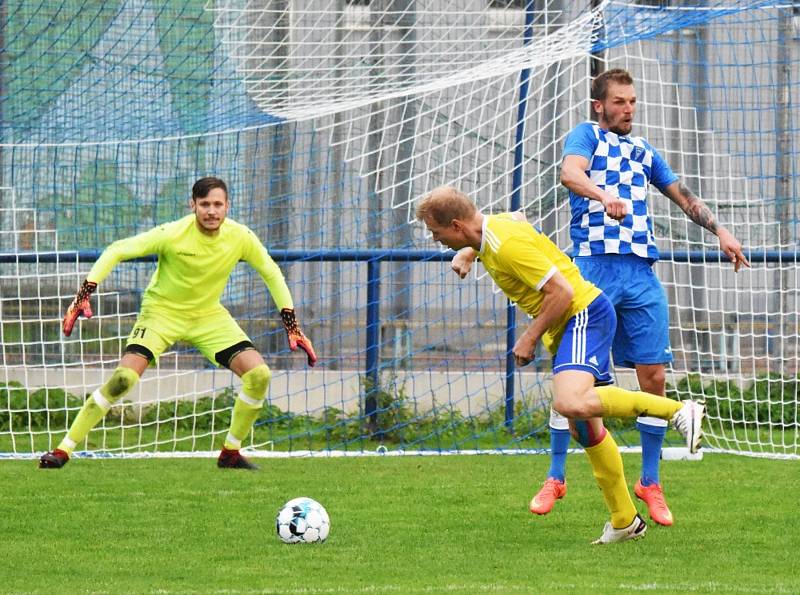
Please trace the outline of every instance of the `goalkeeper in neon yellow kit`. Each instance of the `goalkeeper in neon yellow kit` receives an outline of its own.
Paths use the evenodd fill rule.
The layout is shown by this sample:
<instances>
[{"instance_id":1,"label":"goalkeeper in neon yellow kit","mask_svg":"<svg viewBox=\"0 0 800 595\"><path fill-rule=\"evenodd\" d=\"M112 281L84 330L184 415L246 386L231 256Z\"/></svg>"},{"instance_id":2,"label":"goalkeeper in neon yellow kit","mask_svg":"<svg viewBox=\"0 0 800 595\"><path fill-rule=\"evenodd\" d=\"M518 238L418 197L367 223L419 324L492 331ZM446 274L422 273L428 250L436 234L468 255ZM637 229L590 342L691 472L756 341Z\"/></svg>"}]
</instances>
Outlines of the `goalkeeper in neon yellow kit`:
<instances>
[{"instance_id":1,"label":"goalkeeper in neon yellow kit","mask_svg":"<svg viewBox=\"0 0 800 595\"><path fill-rule=\"evenodd\" d=\"M190 342L215 364L227 367L241 378L243 384L234 404L231 426L218 460L219 468L256 469L239 451L242 441L248 434L265 400L271 373L259 352L219 300L232 271L239 260L248 262L262 277L281 315L292 352L299 347L306 352L309 366L313 366L317 359L312 344L298 326L290 293L282 273L254 233L245 226L226 218L229 204L226 184L220 178L206 177L197 181L192 188L191 206L193 214L138 235L112 243L102 254L89 273L63 318L63 333L69 337L79 316L91 317L90 295L120 261L153 254L158 254L158 266L144 294L139 315L127 342L124 355L110 379L89 397L64 438L56 449L41 456L39 466L43 468L61 468L67 463L73 450L105 415L112 405L131 391L148 365L178 339Z\"/></svg>"}]
</instances>

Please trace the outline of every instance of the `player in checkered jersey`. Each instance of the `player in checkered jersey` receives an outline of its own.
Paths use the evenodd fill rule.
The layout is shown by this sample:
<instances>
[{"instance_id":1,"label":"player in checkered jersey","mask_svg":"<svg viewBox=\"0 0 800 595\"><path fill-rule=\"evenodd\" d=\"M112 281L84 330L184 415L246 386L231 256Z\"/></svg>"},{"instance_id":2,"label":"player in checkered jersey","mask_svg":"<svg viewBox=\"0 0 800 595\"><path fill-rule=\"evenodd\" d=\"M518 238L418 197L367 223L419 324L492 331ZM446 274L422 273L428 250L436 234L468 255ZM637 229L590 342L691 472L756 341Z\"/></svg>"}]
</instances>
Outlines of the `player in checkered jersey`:
<instances>
[{"instance_id":1,"label":"player in checkered jersey","mask_svg":"<svg viewBox=\"0 0 800 595\"><path fill-rule=\"evenodd\" d=\"M720 249L732 262L737 273L742 265L750 266L737 239L717 221L703 201L682 183L659 153L643 138L631 135L637 97L631 75L621 68L600 73L591 84L592 106L599 121L579 123L568 135L563 152L561 183L570 190L571 228L574 260L583 277L602 289L615 306L618 322L612 350L615 366L635 368L641 391L665 396L665 365L672 361L666 295L651 266L659 257L646 200L649 184L653 186L682 209L691 221L717 235ZM660 454L667 423L652 417L640 417L637 422L642 444L642 474L634 489L636 495L647 504L651 518L659 524L670 526L674 520L664 498L659 476ZM531 502L531 512L545 515L566 492L565 459L570 438L566 419L555 413L551 415L551 467L544 485Z\"/></svg>"}]
</instances>

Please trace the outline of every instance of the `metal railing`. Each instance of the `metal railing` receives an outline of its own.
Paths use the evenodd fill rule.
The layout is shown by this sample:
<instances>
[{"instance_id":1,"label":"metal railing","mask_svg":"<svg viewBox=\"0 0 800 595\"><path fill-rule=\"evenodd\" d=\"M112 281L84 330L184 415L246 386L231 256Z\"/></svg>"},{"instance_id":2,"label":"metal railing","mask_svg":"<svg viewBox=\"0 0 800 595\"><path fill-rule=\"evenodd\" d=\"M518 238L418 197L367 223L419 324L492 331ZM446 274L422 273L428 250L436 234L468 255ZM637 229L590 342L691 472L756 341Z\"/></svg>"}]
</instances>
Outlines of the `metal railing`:
<instances>
[{"instance_id":1,"label":"metal railing","mask_svg":"<svg viewBox=\"0 0 800 595\"><path fill-rule=\"evenodd\" d=\"M364 411L367 417L374 422L377 414L377 401L375 393L379 388L381 310L380 283L382 262L448 262L455 256L453 251L386 249L312 250L276 249L269 252L276 262L365 262L367 267L366 348L365 372L368 389L365 396ZM0 264L25 263L94 262L99 258L101 251L65 251L61 252L18 253L0 252ZM506 337L505 408L506 425L510 428L513 422L514 402L515 398L513 376L515 367L514 360L510 355L513 349L515 333L513 316L507 319ZM661 261L700 263L711 263L728 262L727 256L718 251L676 251L661 253ZM800 251L756 251L746 254L751 263L800 263ZM156 262L155 256L134 259L134 262Z\"/></svg>"}]
</instances>

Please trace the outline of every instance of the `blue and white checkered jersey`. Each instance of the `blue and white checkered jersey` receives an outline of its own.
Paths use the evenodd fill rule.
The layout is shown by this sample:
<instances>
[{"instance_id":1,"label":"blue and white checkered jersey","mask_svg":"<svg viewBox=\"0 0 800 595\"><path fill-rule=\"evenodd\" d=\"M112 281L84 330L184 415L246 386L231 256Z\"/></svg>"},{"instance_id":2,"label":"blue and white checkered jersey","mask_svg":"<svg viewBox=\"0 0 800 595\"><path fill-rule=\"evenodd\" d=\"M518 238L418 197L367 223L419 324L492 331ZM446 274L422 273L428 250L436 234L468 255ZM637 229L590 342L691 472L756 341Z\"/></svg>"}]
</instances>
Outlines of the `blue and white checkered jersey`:
<instances>
[{"instance_id":1,"label":"blue and white checkered jersey","mask_svg":"<svg viewBox=\"0 0 800 595\"><path fill-rule=\"evenodd\" d=\"M570 191L571 220L570 235L573 242L573 256L582 256L612 254L634 254L652 261L657 260L659 255L655 241L646 201L648 185L652 184L661 191L678 179L658 152L643 137L623 136L603 129L593 122L584 122L575 127L566 138L563 155L578 155L586 158L590 164L586 174L594 184L624 201L627 206L627 216L620 222L608 217L603 206L599 201L587 199Z\"/></svg>"}]
</instances>

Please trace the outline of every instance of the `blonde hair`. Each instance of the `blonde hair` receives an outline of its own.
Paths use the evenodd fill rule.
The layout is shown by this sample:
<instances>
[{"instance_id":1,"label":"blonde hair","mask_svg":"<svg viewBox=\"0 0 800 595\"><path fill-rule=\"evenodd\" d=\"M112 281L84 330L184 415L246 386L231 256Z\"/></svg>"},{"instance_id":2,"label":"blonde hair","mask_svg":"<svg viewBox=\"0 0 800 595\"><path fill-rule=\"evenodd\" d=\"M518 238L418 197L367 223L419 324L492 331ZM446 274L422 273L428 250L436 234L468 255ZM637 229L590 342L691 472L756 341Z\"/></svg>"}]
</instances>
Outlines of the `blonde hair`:
<instances>
[{"instance_id":1,"label":"blonde hair","mask_svg":"<svg viewBox=\"0 0 800 595\"><path fill-rule=\"evenodd\" d=\"M466 221L472 218L477 213L477 208L473 201L465 194L451 186L442 186L435 189L421 200L416 207L416 218L422 222L426 218L430 218L440 225L448 225L455 219Z\"/></svg>"}]
</instances>

